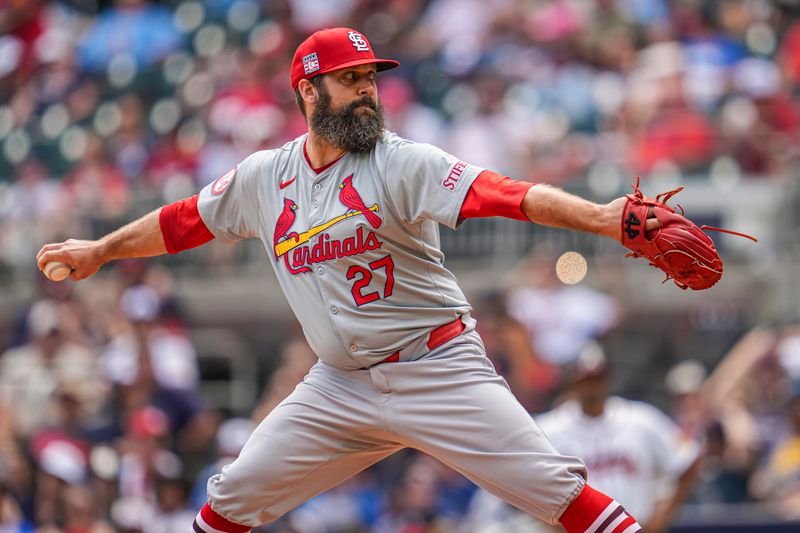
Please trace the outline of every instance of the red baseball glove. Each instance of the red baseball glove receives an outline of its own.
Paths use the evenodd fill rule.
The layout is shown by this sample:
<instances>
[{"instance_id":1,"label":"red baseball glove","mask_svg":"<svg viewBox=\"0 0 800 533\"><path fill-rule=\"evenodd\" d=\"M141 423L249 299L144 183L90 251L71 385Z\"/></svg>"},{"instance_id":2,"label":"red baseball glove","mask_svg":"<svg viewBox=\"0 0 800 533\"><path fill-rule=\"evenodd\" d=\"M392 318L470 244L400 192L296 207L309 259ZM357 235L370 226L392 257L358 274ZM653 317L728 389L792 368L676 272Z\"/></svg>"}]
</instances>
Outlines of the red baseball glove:
<instances>
[{"instance_id":1,"label":"red baseball glove","mask_svg":"<svg viewBox=\"0 0 800 533\"><path fill-rule=\"evenodd\" d=\"M720 231L748 238L756 242L754 237L733 231L707 226L699 227L685 217L683 208L679 205L680 213L665 203L684 188L679 187L671 191L657 195L655 200L645 196L639 188L638 177L632 194L627 195L628 201L623 211L622 220L622 244L631 250L625 257L646 257L651 265L660 268L667 276L664 282L673 279L676 285L682 289L700 290L709 288L719 281L723 272L723 264L712 240L703 230ZM661 223L661 227L647 232L644 231L644 224L650 213L651 208L654 215Z\"/></svg>"}]
</instances>

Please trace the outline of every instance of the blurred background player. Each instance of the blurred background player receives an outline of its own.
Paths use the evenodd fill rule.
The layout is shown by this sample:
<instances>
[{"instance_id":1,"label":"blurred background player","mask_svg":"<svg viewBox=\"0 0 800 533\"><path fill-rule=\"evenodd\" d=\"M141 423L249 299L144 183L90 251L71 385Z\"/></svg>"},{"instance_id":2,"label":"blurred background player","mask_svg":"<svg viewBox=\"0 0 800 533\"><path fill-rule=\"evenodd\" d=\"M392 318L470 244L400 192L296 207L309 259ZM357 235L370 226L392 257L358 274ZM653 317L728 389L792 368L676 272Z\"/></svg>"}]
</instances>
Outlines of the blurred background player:
<instances>
[{"instance_id":1,"label":"blurred background player","mask_svg":"<svg viewBox=\"0 0 800 533\"><path fill-rule=\"evenodd\" d=\"M559 451L581 457L587 463L592 481L611 493L641 519L646 532L659 533L666 531L674 512L691 491L697 472L699 445L684 434L667 415L652 405L612 395L611 365L600 343L591 342L583 348L573 366L566 395L567 399L552 410L534 417Z\"/></svg>"},{"instance_id":2,"label":"blurred background player","mask_svg":"<svg viewBox=\"0 0 800 533\"><path fill-rule=\"evenodd\" d=\"M677 509L690 494L699 469L700 457L698 443L682 432L668 416L652 405L612 395L611 365L600 344L590 341L579 353L575 361L566 372L567 388L561 402L553 410L535 416L537 423L560 452L580 457L588 466L591 482L612 495L642 521L642 527L649 533L661 533L667 531ZM505 523L510 530L543 529L540 525L532 523L482 493L476 500L472 514L476 524Z\"/></svg>"}]
</instances>

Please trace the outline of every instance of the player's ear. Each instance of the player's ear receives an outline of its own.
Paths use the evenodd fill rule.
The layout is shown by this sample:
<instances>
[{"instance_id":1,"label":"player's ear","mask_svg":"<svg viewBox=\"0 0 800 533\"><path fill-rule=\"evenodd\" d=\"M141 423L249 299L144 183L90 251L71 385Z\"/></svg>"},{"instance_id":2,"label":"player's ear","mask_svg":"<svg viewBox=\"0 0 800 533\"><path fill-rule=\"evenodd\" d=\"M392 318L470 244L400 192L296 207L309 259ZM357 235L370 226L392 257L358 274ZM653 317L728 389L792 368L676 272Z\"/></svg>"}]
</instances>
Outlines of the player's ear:
<instances>
[{"instance_id":1,"label":"player's ear","mask_svg":"<svg viewBox=\"0 0 800 533\"><path fill-rule=\"evenodd\" d=\"M318 93L316 88L313 83L305 79L301 79L298 86L298 90L303 101L310 104L315 104L318 99Z\"/></svg>"}]
</instances>

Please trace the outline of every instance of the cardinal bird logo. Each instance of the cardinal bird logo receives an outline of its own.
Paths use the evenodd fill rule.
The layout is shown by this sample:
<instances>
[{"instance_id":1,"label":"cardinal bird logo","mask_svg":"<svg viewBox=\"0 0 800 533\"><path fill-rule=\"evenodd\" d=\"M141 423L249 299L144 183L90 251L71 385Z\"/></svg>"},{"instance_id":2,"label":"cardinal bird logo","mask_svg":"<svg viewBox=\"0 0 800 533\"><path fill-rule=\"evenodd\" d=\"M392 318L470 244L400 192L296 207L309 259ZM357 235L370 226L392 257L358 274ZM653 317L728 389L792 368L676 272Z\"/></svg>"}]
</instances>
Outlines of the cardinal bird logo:
<instances>
[{"instance_id":1,"label":"cardinal bird logo","mask_svg":"<svg viewBox=\"0 0 800 533\"><path fill-rule=\"evenodd\" d=\"M353 173L345 178L339 186L340 190L339 197L339 201L348 208L348 212L353 211L360 211L365 217L370 225L376 230L381 225L382 221L377 215L366 206L357 190L355 188L352 183Z\"/></svg>"},{"instance_id":2,"label":"cardinal bird logo","mask_svg":"<svg viewBox=\"0 0 800 533\"><path fill-rule=\"evenodd\" d=\"M296 213L295 212L298 208L297 204L292 200L284 197L284 204L283 209L279 216L278 216L274 233L274 244L276 248L280 240L293 238L295 241L299 241L300 238L297 232L288 233L295 221L296 217ZM276 260L277 258L277 251L276 253Z\"/></svg>"}]
</instances>

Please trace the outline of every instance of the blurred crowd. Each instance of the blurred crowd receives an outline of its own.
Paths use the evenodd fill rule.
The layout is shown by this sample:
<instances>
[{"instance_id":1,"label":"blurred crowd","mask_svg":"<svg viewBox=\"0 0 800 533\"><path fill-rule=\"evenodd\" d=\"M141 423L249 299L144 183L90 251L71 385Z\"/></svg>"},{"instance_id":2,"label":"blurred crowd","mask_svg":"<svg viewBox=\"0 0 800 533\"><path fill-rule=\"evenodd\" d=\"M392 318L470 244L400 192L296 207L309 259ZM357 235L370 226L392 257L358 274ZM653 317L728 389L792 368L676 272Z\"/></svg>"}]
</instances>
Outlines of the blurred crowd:
<instances>
[{"instance_id":1,"label":"blurred crowd","mask_svg":"<svg viewBox=\"0 0 800 533\"><path fill-rule=\"evenodd\" d=\"M288 82L290 60L295 47L311 30L349 24L365 32L381 55L398 58L403 66L379 79L390 128L415 141L432 142L474 163L522 179L588 187L599 199L618 194L635 174L675 181L682 175L699 173L727 188L750 176L779 180L797 159L800 115L795 97L800 81L800 10L794 1L600 0L194 0L154 2L147 0L14 0L0 4L0 226L0 264L6 272L25 273L38 244L68 236L95 236L148 209L194 193L254 150L278 146L305 130Z\"/></svg>"},{"instance_id":2,"label":"blurred crowd","mask_svg":"<svg viewBox=\"0 0 800 533\"><path fill-rule=\"evenodd\" d=\"M235 456L254 426L293 388L316 359L302 339L289 337L277 352L254 354L270 366L257 381L259 399L246 413L219 406L203 391L213 369L204 368L194 324L175 294L173 275L159 263L123 262L110 275L81 285L48 282L35 271L34 255L42 243L102 235L151 208L195 193L253 151L279 145L305 131L289 85L289 63L296 44L320 27L350 25L363 30L381 56L400 59L402 66L378 81L390 128L407 138L436 144L473 162L519 178L588 187L599 199L620 193L632 175L668 180L692 172L731 188L741 179L781 181L798 157L800 125L800 7L793 1L589 0L346 0L68 1L16 0L0 3L0 278L36 280L33 299L0 330L0 532L185 532L205 498L205 480ZM670 395L660 405L699 452L688 504L767 503L772 516L795 519L800 508L800 328L753 329L727 353L697 361L680 352L666 377L647 376ZM524 406L535 414L550 410L569 396L573 365L588 341L609 338L625 316L616 299L583 285L565 286L555 280L546 261L534 264L525 284L477 300L475 313L490 356ZM428 457L402 452L309 502L260 533L530 531L535 526L510 512L496 512L474 485ZM618 373L630 359L607 348Z\"/></svg>"},{"instance_id":3,"label":"blurred crowd","mask_svg":"<svg viewBox=\"0 0 800 533\"><path fill-rule=\"evenodd\" d=\"M254 372L258 401L239 410L208 395L207 383L236 377L229 371L204 364L208 347L199 344L191 317L175 294L172 273L156 263L128 260L83 291L79 285L38 280L36 297L10 324L0 356L0 532L159 533L186 531L205 500L206 480L236 456L256 424L287 396L317 359L301 336L286 335L281 344L249 355L271 361L269 372ZM522 283L475 300L475 313L489 356L521 402L542 424L556 446L593 442L593 438L563 438L563 432L598 431L595 453L606 440L611 450L595 457L584 451L595 485L632 475L631 481L609 490L622 502L631 491L640 500L623 504L657 508L661 499L672 503L670 513L652 521L647 531L662 532L671 519L693 506L748 505L773 521L800 518L800 327L756 328L739 337L730 349L711 362L674 353L666 376L637 374L636 379L669 394L660 411L647 404L630 403L640 414L641 429L630 415L613 415L624 402L615 395L626 389L605 370L621 374L644 354L623 354L610 340L623 312L615 299L590 287L562 285L542 267L552 261L534 260ZM407 449L304 504L274 524L257 529L259 533L299 533L524 532L545 531L543 525L504 504L435 460ZM618 433L602 426L624 423L631 437L608 439ZM571 408L577 423L553 424ZM582 416L569 406L571 401L590 407ZM606 346L600 365L591 351Z\"/></svg>"}]
</instances>

